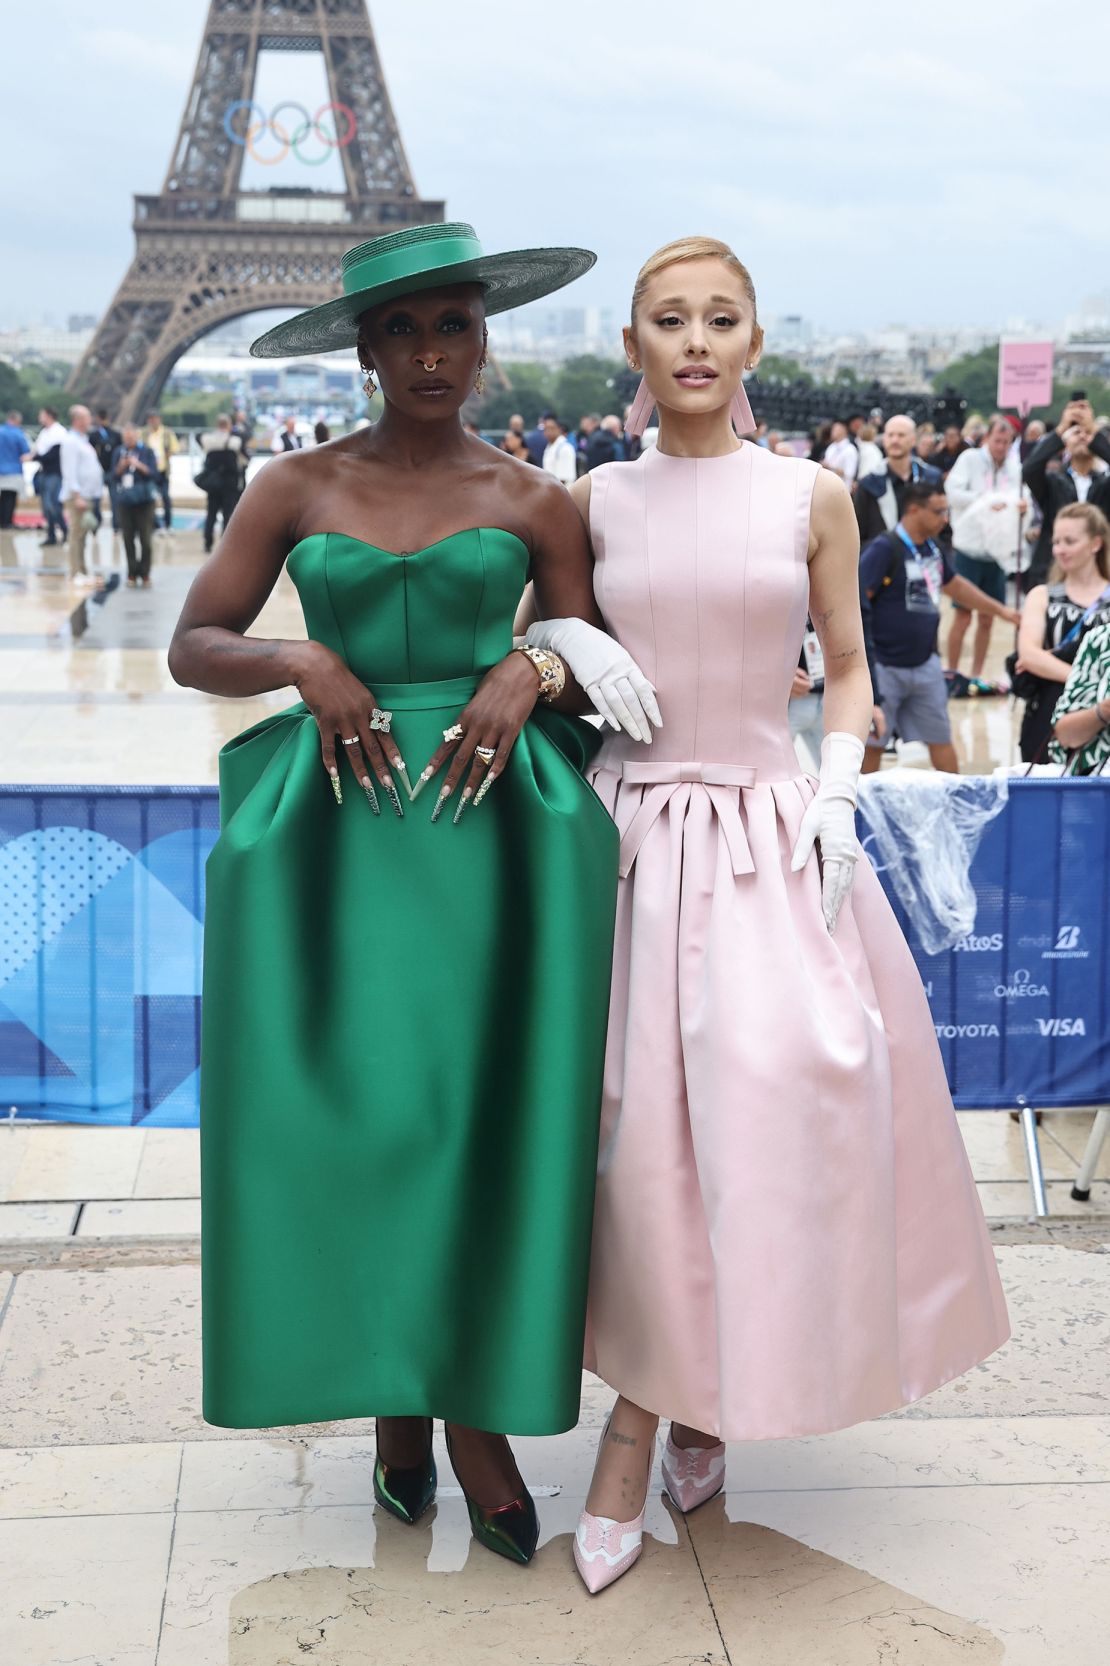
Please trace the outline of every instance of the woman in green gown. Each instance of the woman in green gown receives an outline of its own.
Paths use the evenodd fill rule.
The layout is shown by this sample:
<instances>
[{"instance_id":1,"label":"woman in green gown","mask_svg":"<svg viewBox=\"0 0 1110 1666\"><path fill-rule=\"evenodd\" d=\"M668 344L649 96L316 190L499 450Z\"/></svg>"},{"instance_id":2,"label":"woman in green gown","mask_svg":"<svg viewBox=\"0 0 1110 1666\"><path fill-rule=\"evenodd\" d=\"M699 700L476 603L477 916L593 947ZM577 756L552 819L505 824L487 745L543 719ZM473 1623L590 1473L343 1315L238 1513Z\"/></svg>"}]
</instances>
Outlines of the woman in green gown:
<instances>
[{"instance_id":1,"label":"woman in green gown","mask_svg":"<svg viewBox=\"0 0 1110 1666\"><path fill-rule=\"evenodd\" d=\"M616 830L581 775L597 734L573 717L587 702L558 659L512 648L512 618L528 578L534 580L543 614L598 621L583 523L559 483L464 432L459 413L486 359L485 315L558 288L593 263L582 250L545 250L484 257L469 226L418 227L355 248L344 259L344 297L271 330L251 350L261 357L354 344L384 393L385 414L375 427L272 460L246 490L221 543L192 586L169 655L177 682L235 697L295 686L301 702L239 735L220 753L221 835L208 863L202 1063L204 1413L209 1422L238 1429L378 1415L377 1498L396 1515L413 1521L435 1496L430 1418L442 1417L477 1538L502 1554L527 1562L536 1546L536 1516L504 1435L558 1433L577 1421L616 876ZM286 564L304 609L308 641L264 640L247 634Z\"/></svg>"}]
</instances>

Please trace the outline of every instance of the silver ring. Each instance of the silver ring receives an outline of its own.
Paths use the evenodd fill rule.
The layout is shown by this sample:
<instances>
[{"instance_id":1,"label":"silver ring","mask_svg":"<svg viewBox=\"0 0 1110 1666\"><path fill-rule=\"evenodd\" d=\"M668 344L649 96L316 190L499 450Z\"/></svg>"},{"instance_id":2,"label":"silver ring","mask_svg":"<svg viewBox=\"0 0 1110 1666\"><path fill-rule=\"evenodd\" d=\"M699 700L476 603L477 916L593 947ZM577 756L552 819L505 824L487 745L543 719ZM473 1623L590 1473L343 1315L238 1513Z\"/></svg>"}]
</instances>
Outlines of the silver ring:
<instances>
[{"instance_id":1,"label":"silver ring","mask_svg":"<svg viewBox=\"0 0 1110 1666\"><path fill-rule=\"evenodd\" d=\"M393 715L392 711L379 708L372 713L369 726L372 732L391 733L391 724Z\"/></svg>"},{"instance_id":2,"label":"silver ring","mask_svg":"<svg viewBox=\"0 0 1110 1666\"><path fill-rule=\"evenodd\" d=\"M461 724L457 723L443 731L443 739L445 743L450 744L454 743L462 739L464 731Z\"/></svg>"},{"instance_id":3,"label":"silver ring","mask_svg":"<svg viewBox=\"0 0 1110 1666\"><path fill-rule=\"evenodd\" d=\"M348 739L343 739L342 744L345 746L355 745L359 743L360 737L357 735Z\"/></svg>"},{"instance_id":4,"label":"silver ring","mask_svg":"<svg viewBox=\"0 0 1110 1666\"><path fill-rule=\"evenodd\" d=\"M484 762L487 766L492 763L496 755L496 748L482 747L475 747L475 755Z\"/></svg>"}]
</instances>

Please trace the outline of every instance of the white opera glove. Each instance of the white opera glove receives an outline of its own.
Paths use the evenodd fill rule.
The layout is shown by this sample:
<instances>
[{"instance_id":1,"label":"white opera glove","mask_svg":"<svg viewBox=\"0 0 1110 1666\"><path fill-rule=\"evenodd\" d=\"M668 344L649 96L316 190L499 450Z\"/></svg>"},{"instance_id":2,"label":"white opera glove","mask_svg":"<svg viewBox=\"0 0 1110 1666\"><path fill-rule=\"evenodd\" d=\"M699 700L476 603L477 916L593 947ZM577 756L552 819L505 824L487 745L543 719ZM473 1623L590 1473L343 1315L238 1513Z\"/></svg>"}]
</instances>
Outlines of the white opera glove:
<instances>
[{"instance_id":1,"label":"white opera glove","mask_svg":"<svg viewBox=\"0 0 1110 1666\"><path fill-rule=\"evenodd\" d=\"M864 756L864 743L853 734L834 731L823 738L818 792L804 812L791 864L794 873L803 869L813 852L815 844L819 845L822 875L822 909L829 932L834 932L840 908L850 891L859 850L855 824L858 779Z\"/></svg>"},{"instance_id":2,"label":"white opera glove","mask_svg":"<svg viewBox=\"0 0 1110 1666\"><path fill-rule=\"evenodd\" d=\"M629 654L610 635L578 618L540 620L529 627L526 638L527 645L551 651L564 660L602 718L615 730L623 729L635 740L650 744L653 726L663 726L653 686Z\"/></svg>"}]
</instances>

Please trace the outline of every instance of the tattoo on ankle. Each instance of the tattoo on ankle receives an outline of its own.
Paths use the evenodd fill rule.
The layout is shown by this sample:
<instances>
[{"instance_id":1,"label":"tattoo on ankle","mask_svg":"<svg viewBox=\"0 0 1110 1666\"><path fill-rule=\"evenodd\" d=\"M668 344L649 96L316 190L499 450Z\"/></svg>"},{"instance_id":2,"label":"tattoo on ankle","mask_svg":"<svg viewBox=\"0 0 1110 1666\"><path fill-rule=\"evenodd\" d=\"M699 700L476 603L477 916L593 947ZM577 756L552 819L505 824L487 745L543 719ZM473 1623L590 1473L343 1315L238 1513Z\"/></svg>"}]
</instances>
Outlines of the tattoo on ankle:
<instances>
[{"instance_id":1,"label":"tattoo on ankle","mask_svg":"<svg viewBox=\"0 0 1110 1666\"><path fill-rule=\"evenodd\" d=\"M635 1447L638 1443L635 1437L631 1437L614 1431L610 1432L609 1439L611 1443L628 1446Z\"/></svg>"}]
</instances>

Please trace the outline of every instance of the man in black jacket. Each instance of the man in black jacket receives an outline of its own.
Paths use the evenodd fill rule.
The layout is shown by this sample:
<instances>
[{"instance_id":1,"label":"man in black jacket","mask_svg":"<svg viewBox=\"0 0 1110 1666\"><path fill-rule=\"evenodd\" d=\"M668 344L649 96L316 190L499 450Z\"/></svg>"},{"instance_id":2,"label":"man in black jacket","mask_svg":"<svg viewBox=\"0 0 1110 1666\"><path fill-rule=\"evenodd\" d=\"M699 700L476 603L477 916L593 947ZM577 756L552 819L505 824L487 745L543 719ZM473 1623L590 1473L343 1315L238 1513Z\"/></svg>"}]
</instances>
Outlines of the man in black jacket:
<instances>
[{"instance_id":1,"label":"man in black jacket","mask_svg":"<svg viewBox=\"0 0 1110 1666\"><path fill-rule=\"evenodd\" d=\"M1088 502L1110 514L1110 469L1098 470L1096 459L1110 466L1110 436L1096 428L1093 408L1084 397L1069 401L1055 430L1045 435L1027 458L1022 476L1043 513L1043 523L1031 566L1022 580L1025 591L1046 582L1052 559L1053 522L1059 509L1072 502ZM1050 472L1050 464L1067 448L1066 466Z\"/></svg>"},{"instance_id":2,"label":"man in black jacket","mask_svg":"<svg viewBox=\"0 0 1110 1666\"><path fill-rule=\"evenodd\" d=\"M854 501L862 546L886 531L892 530L901 516L906 488L913 482L943 488L941 472L918 459L913 452L917 426L908 415L893 415L886 422L883 433L883 446L886 460L883 468L859 479Z\"/></svg>"}]
</instances>

